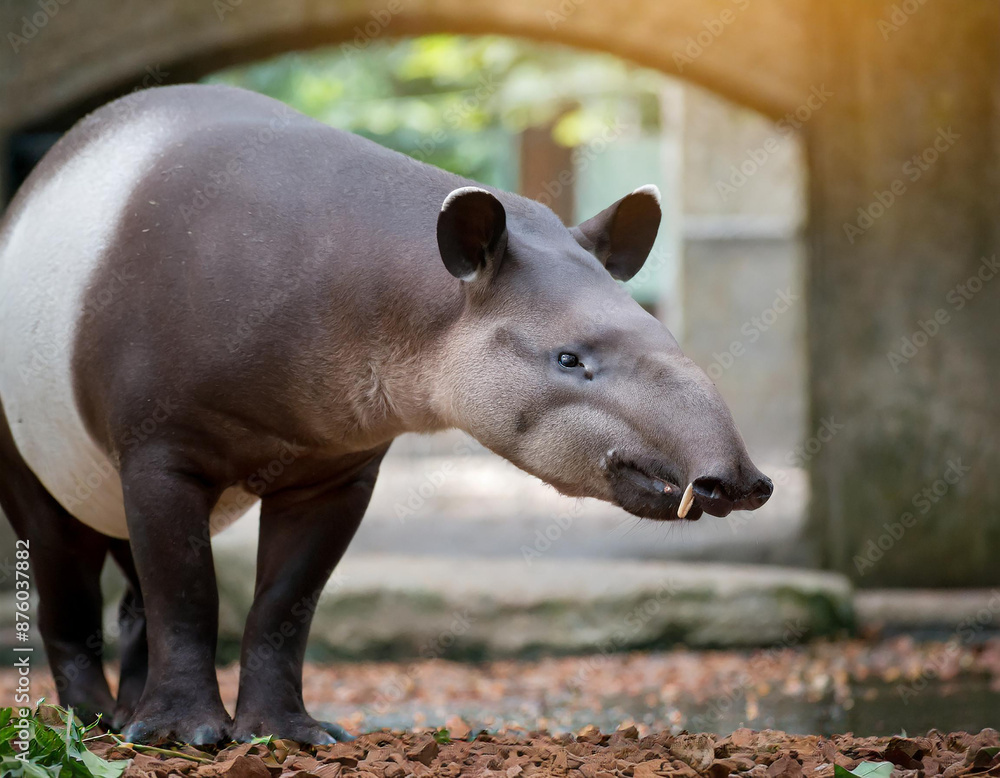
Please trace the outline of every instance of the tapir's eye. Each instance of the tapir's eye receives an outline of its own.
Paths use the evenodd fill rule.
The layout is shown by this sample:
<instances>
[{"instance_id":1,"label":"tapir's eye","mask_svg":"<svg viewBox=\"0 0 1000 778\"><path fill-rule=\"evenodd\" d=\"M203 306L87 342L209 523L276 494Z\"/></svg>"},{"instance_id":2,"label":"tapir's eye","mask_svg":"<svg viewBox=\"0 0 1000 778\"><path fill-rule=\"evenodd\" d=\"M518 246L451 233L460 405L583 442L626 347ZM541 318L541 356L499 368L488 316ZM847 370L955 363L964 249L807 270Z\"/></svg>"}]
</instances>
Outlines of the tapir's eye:
<instances>
[{"instance_id":1,"label":"tapir's eye","mask_svg":"<svg viewBox=\"0 0 1000 778\"><path fill-rule=\"evenodd\" d=\"M560 354L558 359L561 366L567 368L573 368L578 367L580 363L578 357L570 353L564 352Z\"/></svg>"}]
</instances>

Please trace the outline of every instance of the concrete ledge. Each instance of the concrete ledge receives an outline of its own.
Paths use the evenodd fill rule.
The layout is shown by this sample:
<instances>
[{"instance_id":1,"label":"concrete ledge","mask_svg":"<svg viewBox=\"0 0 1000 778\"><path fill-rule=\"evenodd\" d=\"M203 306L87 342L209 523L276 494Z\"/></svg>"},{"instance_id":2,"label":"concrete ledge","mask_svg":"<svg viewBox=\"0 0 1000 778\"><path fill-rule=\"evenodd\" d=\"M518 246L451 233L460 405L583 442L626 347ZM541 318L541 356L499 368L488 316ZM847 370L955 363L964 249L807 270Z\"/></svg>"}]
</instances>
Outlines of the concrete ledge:
<instances>
[{"instance_id":1,"label":"concrete ledge","mask_svg":"<svg viewBox=\"0 0 1000 778\"><path fill-rule=\"evenodd\" d=\"M854 600L859 628L869 631L880 631L890 633L911 633L945 638L951 633L968 643L1000 631L1000 586L994 589L936 590L899 589L863 590L857 592Z\"/></svg>"},{"instance_id":2,"label":"concrete ledge","mask_svg":"<svg viewBox=\"0 0 1000 778\"><path fill-rule=\"evenodd\" d=\"M703 564L544 559L528 564L521 560L495 560L375 555L345 559L320 599L310 642L310 654L316 659L442 657L471 659L556 654L606 652L684 644L694 647L767 646L789 644L850 629L853 624L852 589L844 576L793 569ZM218 565L223 604L222 647L237 640L253 590L252 574L245 564L229 564L223 556ZM288 629L296 630L301 622L290 613Z\"/></svg>"}]
</instances>

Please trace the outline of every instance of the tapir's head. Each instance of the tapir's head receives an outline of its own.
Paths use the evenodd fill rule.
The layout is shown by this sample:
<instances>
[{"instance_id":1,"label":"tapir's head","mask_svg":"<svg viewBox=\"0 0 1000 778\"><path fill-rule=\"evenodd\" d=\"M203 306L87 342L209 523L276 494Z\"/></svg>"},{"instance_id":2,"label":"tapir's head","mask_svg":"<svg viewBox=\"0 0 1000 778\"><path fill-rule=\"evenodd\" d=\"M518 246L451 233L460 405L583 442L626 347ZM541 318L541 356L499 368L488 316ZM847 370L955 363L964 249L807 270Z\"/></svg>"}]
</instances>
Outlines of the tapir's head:
<instances>
[{"instance_id":1,"label":"tapir's head","mask_svg":"<svg viewBox=\"0 0 1000 778\"><path fill-rule=\"evenodd\" d=\"M640 188L574 229L566 229L549 209L521 198L471 187L455 190L444 200L437 224L438 247L447 270L462 281L466 304L446 343L447 400L453 421L491 449L568 495L597 497L614 503L636 515L655 519L698 518L705 512L722 517L734 509L755 509L768 500L773 484L753 465L727 406L706 374L684 355L668 330L631 298L617 280L628 280L640 270L652 247L660 221L659 192L651 186Z\"/></svg>"}]
</instances>

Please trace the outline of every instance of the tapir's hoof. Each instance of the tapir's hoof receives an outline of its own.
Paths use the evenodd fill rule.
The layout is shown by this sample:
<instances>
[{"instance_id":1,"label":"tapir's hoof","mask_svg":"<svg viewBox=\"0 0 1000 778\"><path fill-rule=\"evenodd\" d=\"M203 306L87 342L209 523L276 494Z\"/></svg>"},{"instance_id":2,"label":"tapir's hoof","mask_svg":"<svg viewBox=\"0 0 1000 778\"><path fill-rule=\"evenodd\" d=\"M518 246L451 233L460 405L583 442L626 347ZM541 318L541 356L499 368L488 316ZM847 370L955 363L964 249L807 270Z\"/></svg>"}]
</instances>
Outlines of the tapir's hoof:
<instances>
[{"instance_id":1,"label":"tapir's hoof","mask_svg":"<svg viewBox=\"0 0 1000 778\"><path fill-rule=\"evenodd\" d=\"M319 722L319 725L339 743L354 741L355 737L338 725L328 722Z\"/></svg>"},{"instance_id":2,"label":"tapir's hoof","mask_svg":"<svg viewBox=\"0 0 1000 778\"><path fill-rule=\"evenodd\" d=\"M265 723L260 723L254 726L241 726L239 715L237 719L234 738L237 742L248 742L255 737L271 735L277 738L292 740L301 744L322 745L351 741L355 738L336 724L318 721L307 715L300 715L280 721L269 720Z\"/></svg>"},{"instance_id":3,"label":"tapir's hoof","mask_svg":"<svg viewBox=\"0 0 1000 778\"><path fill-rule=\"evenodd\" d=\"M59 700L61 707L72 710L75 716L86 725L90 725L100 720L100 725L106 730L112 725L112 712L116 704L106 689L94 689L95 684L89 687L80 683L70 686L59 695Z\"/></svg>"},{"instance_id":4,"label":"tapir's hoof","mask_svg":"<svg viewBox=\"0 0 1000 778\"><path fill-rule=\"evenodd\" d=\"M134 716L134 710L130 708L125 708L120 706L115 709L113 717L110 721L112 722L111 727L114 732L122 732Z\"/></svg>"},{"instance_id":5,"label":"tapir's hoof","mask_svg":"<svg viewBox=\"0 0 1000 778\"><path fill-rule=\"evenodd\" d=\"M231 740L229 734L231 727L228 721L199 722L165 721L166 717L137 717L122 730L121 738L129 743L152 744L168 741L175 741L202 746L213 745Z\"/></svg>"}]
</instances>

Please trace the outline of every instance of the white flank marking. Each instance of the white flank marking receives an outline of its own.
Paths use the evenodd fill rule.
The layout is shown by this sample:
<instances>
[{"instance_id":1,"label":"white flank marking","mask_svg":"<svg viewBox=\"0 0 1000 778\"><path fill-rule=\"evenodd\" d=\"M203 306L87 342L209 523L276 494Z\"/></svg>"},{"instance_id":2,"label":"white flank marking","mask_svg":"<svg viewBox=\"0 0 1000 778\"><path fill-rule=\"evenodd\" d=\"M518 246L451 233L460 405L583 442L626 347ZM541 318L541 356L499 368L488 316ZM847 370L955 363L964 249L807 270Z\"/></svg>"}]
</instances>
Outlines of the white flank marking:
<instances>
[{"instance_id":1,"label":"white flank marking","mask_svg":"<svg viewBox=\"0 0 1000 778\"><path fill-rule=\"evenodd\" d=\"M103 533L116 537L128 537L119 473L86 430L75 401L71 367L74 338L82 316L84 293L121 219L130 194L155 161L170 134L169 120L150 111L88 141L55 175L31 193L20 212L0 238L0 393L18 451L49 492L76 518ZM235 494L229 489L219 505L232 511ZM230 522L213 516L213 532Z\"/></svg>"}]
</instances>

